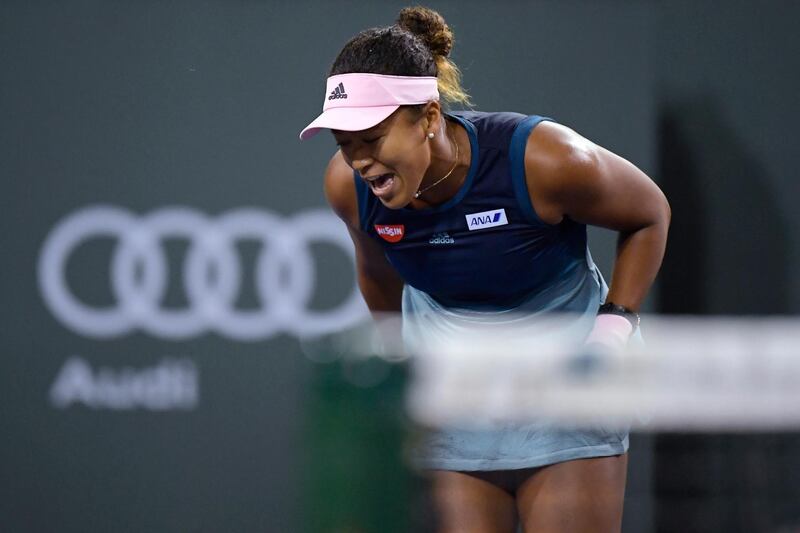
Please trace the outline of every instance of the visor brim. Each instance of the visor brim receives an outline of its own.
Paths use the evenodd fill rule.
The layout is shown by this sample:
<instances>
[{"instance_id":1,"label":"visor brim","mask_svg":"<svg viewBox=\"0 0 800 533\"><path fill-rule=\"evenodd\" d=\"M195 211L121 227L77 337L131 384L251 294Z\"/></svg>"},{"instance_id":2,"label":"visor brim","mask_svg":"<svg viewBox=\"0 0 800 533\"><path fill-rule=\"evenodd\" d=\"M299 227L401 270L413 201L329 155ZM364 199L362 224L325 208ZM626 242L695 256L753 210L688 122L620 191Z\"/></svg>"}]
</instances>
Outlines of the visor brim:
<instances>
[{"instance_id":1,"label":"visor brim","mask_svg":"<svg viewBox=\"0 0 800 533\"><path fill-rule=\"evenodd\" d=\"M331 108L325 111L300 132L300 139L305 140L314 136L322 129L329 129L345 131L359 131L368 129L378 124L387 118L401 106L398 105L388 105L390 106L358 107L347 107Z\"/></svg>"}]
</instances>

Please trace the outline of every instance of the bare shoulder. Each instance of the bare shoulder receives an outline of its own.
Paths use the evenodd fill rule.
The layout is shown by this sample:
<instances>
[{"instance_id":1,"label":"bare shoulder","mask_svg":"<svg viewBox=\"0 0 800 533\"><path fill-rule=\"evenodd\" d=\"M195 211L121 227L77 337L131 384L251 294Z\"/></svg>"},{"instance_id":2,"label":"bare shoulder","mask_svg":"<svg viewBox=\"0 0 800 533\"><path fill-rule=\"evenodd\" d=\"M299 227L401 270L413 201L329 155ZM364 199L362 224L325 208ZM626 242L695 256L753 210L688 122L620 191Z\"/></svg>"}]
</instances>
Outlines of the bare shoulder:
<instances>
[{"instance_id":1,"label":"bare shoulder","mask_svg":"<svg viewBox=\"0 0 800 533\"><path fill-rule=\"evenodd\" d=\"M352 169L345 161L340 151L337 151L331 159L326 169L324 179L324 190L327 201L336 214L352 228L359 228L357 199Z\"/></svg>"},{"instance_id":2,"label":"bare shoulder","mask_svg":"<svg viewBox=\"0 0 800 533\"><path fill-rule=\"evenodd\" d=\"M528 139L525 154L526 181L533 205L538 214L545 222L553 224L559 223L563 217L562 201L565 194L571 194L580 189L581 183L590 178L598 163L598 146L568 127L554 122L544 121L535 127Z\"/></svg>"},{"instance_id":3,"label":"bare shoulder","mask_svg":"<svg viewBox=\"0 0 800 533\"><path fill-rule=\"evenodd\" d=\"M656 184L642 171L629 161L585 138L568 127L550 122L538 124L531 134L526 145L525 163L526 181L532 204L540 218L550 224L558 223L565 217L581 223L595 225L619 231L631 231L669 219L669 207L665 197Z\"/></svg>"},{"instance_id":4,"label":"bare shoulder","mask_svg":"<svg viewBox=\"0 0 800 533\"><path fill-rule=\"evenodd\" d=\"M549 121L543 121L533 130L528 140L526 151L526 164L532 164L545 171L555 168L561 170L576 165L584 165L592 161L596 145L567 126Z\"/></svg>"}]
</instances>

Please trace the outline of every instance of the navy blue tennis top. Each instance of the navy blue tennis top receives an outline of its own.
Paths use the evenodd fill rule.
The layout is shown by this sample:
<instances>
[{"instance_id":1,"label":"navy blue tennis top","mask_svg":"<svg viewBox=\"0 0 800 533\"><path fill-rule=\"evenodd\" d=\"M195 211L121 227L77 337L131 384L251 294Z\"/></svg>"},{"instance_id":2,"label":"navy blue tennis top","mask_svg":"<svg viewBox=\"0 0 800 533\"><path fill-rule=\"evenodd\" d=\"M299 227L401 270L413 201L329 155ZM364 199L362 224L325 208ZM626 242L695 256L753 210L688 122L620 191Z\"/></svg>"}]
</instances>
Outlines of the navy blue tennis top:
<instances>
[{"instance_id":1,"label":"navy blue tennis top","mask_svg":"<svg viewBox=\"0 0 800 533\"><path fill-rule=\"evenodd\" d=\"M446 115L448 119L458 121L468 132L471 149L471 162L467 177L455 196L443 204L429 209L388 209L374 196L358 174L354 172L358 200L361 229L381 243L387 258L407 284L426 293L445 306L475 308L511 308L539 293L558 294L561 283L568 293L575 286L575 295L590 292L577 290L587 276L599 277L587 251L586 226L567 219L556 225L546 224L537 215L531 203L525 177L524 159L525 149L530 133L545 118L514 113L459 112ZM570 311L596 305L599 291L593 290L592 302L582 301L556 306L557 310Z\"/></svg>"}]
</instances>

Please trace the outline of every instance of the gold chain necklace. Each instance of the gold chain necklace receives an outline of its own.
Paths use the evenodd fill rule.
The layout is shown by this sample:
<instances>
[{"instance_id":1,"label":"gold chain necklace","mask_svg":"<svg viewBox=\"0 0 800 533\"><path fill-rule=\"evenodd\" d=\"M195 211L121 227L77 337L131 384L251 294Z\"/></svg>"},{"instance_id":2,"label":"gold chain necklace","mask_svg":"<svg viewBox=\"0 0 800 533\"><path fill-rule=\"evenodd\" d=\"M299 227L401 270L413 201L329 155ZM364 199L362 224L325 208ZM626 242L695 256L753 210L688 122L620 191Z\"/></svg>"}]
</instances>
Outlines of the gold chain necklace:
<instances>
[{"instance_id":1,"label":"gold chain necklace","mask_svg":"<svg viewBox=\"0 0 800 533\"><path fill-rule=\"evenodd\" d=\"M444 176L425 188L417 191L414 195L414 199L419 199L422 194L434 187L446 179L452 174L456 167L458 163L459 159L459 146L457 142L451 137L453 136L448 136L453 144L455 144L456 153L455 158L454 164L450 169Z\"/></svg>"}]
</instances>

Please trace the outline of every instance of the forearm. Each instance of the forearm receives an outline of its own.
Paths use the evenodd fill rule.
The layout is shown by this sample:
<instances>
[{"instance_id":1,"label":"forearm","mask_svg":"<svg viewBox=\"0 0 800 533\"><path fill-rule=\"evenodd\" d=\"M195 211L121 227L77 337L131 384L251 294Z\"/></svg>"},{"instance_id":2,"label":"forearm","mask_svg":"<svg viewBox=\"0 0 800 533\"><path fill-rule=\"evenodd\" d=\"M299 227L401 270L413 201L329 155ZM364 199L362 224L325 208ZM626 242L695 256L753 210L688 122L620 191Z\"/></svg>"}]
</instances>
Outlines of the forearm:
<instances>
[{"instance_id":1,"label":"forearm","mask_svg":"<svg viewBox=\"0 0 800 533\"><path fill-rule=\"evenodd\" d=\"M358 277L359 287L373 318L374 324L383 345L383 349L390 353L399 354L403 352L402 331L400 315L403 284L402 280L394 273L385 274L377 278L372 277L364 272L360 272Z\"/></svg>"},{"instance_id":2,"label":"forearm","mask_svg":"<svg viewBox=\"0 0 800 533\"><path fill-rule=\"evenodd\" d=\"M404 282L388 261L381 246L365 233L353 226L348 224L348 229L355 247L357 281L363 298L369 309L374 316L386 313L398 313L401 309L401 299Z\"/></svg>"},{"instance_id":3,"label":"forearm","mask_svg":"<svg viewBox=\"0 0 800 533\"><path fill-rule=\"evenodd\" d=\"M358 277L359 287L367 306L374 317L389 313L398 313L401 309L401 302L403 283L399 276L393 275L384 275L377 278L361 272Z\"/></svg>"},{"instance_id":4,"label":"forearm","mask_svg":"<svg viewBox=\"0 0 800 533\"><path fill-rule=\"evenodd\" d=\"M656 277L662 262L666 245L669 222L669 215L665 214L659 221L633 232L619 234L617 253L609 293L606 300L626 307L635 311L639 310Z\"/></svg>"}]
</instances>

